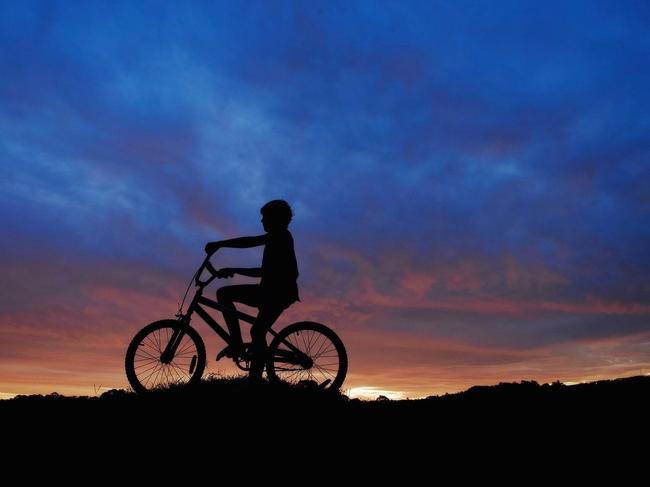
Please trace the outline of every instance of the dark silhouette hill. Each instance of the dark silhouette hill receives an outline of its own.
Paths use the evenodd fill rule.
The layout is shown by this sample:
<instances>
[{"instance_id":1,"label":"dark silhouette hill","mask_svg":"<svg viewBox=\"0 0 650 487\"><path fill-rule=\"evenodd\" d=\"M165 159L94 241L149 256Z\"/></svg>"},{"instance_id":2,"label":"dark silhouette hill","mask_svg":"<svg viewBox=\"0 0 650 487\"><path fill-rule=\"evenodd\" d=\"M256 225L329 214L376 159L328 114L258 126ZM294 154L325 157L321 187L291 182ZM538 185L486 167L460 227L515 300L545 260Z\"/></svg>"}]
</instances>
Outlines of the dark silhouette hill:
<instances>
[{"instance_id":1,"label":"dark silhouette hill","mask_svg":"<svg viewBox=\"0 0 650 487\"><path fill-rule=\"evenodd\" d=\"M207 476L221 478L233 475L256 476L262 471L266 483L281 476L302 475L298 469L307 469L312 480L340 482L343 475L370 474L384 480L389 472L405 484L419 483L426 475L437 477L450 470L456 479L510 478L524 484L542 474L568 478L567 469L583 480L586 474L601 479L606 471L621 480L642 467L648 428L647 410L650 403L650 377L633 377L568 386L560 383L540 384L532 381L473 387L463 392L412 400L390 400L362 401L308 387L293 387L264 383L253 387L244 379L215 379L203 381L194 388L161 390L142 396L123 390L111 390L98 397L68 397L57 394L22 396L0 401L3 441L7 451L5 466L20 465L23 472L68 479L78 473L84 480L95 482L100 476L148 480L184 476L198 480ZM106 464L118 468L118 472L85 474L87 466L101 470Z\"/></svg>"},{"instance_id":2,"label":"dark silhouette hill","mask_svg":"<svg viewBox=\"0 0 650 487\"><path fill-rule=\"evenodd\" d=\"M191 389L171 388L141 395L124 390L113 389L104 393L99 397L77 396L64 396L55 392L47 395L20 395L8 400L0 400L0 413L3 417L19 419L31 416L33 421L45 421L49 418L72 420L99 414L105 419L114 419L163 414L172 411L211 415L225 414L232 420L245 418L263 405L269 415L290 416L312 415L319 413L335 416L339 419L367 422L381 420L385 425L400 422L431 421L443 414L448 418L460 418L467 414L484 419L491 415L496 417L539 413L537 420L587 416L599 413L607 415L618 413L631 414L646 408L650 401L650 376L625 378L570 385L560 383L540 384L534 381L525 381L487 386L475 386L462 392L411 400L389 400L383 396L374 402L351 399L338 392L323 391L308 385L301 387L266 383L251 385L244 378L208 379Z\"/></svg>"},{"instance_id":3,"label":"dark silhouette hill","mask_svg":"<svg viewBox=\"0 0 650 487\"><path fill-rule=\"evenodd\" d=\"M150 445L174 445L182 439L182 448L205 444L225 451L247 449L250 444L265 444L274 448L323 448L332 442L350 452L390 445L423 454L422 445L464 455L473 449L476 456L493 449L500 443L506 443L511 453L518 454L521 448L550 443L554 449L599 448L603 445L631 445L630 435L645 438L650 400L650 377L641 376L567 386L560 383L542 384L532 381L473 387L463 392L412 400L391 400L363 401L310 387L294 387L264 383L253 386L244 379L214 379L203 381L194 388L159 390L143 396L122 390L111 390L98 397L68 397L57 394L22 396L0 401L0 417L6 426L4 440L14 444L64 438L67 444L91 448L112 444L134 448L143 441Z\"/></svg>"}]
</instances>

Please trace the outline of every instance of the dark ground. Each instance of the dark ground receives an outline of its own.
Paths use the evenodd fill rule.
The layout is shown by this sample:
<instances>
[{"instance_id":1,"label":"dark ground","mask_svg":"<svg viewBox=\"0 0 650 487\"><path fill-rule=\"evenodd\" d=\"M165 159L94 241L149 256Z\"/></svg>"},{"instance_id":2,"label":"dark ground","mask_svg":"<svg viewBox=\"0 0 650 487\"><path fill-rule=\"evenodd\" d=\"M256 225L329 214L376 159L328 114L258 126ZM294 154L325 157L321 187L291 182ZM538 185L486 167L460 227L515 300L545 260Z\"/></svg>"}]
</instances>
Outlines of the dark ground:
<instances>
[{"instance_id":1,"label":"dark ground","mask_svg":"<svg viewBox=\"0 0 650 487\"><path fill-rule=\"evenodd\" d=\"M360 401L308 388L291 388L266 384L254 388L241 379L205 381L192 390L168 390L140 396L121 390L108 391L100 397L22 396L0 402L3 453L1 457L4 477L48 482L57 485L118 483L122 484L163 482L202 483L326 484L372 483L406 485L495 484L531 485L557 483L629 485L645 484L649 433L650 377L636 377L570 386L524 382L472 388L464 392L418 400L392 401Z\"/></svg>"},{"instance_id":2,"label":"dark ground","mask_svg":"<svg viewBox=\"0 0 650 487\"><path fill-rule=\"evenodd\" d=\"M456 483L477 479L483 484L512 479L519 484L534 484L568 468L581 477L587 470L591 478L607 480L602 472L617 472L616 483L626 483L619 472L645 472L649 434L650 377L636 377L568 386L560 384L541 385L530 381L473 387L464 392L415 400L389 401L361 401L318 390L265 384L254 388L242 379L207 380L190 390L165 390L141 396L121 390L110 390L100 397L26 396L0 401L4 470L16 465L20 475L42 474L49 479L80 477L83 482L97 483L116 469L120 482L132 479L175 479L186 474L198 480L207 476L266 476L269 484L281 477L301 484L306 482L296 469L305 469L310 483L349 482L346 472L353 472L359 480L404 484L419 483L423 475L434 475L429 484L451 474ZM97 474L85 474L87 468L96 469Z\"/></svg>"},{"instance_id":3,"label":"dark ground","mask_svg":"<svg viewBox=\"0 0 650 487\"><path fill-rule=\"evenodd\" d=\"M612 428L634 421L647 422L650 402L650 377L640 376L568 386L558 383L540 385L536 382L504 383L494 386L475 386L464 392L416 400L384 401L368 401L352 400L343 395L314 389L273 385L268 383L253 387L243 379L216 379L204 381L193 389L172 389L141 396L122 390L111 390L98 397L66 397L54 393L47 395L20 396L0 402L0 415L4 420L42 431L56 430L73 431L95 426L101 421L102 428L146 428L172 417L203 424L202 428L251 432L276 426L299 435L306 434L314 425L327 426L324 433L330 433L340 426L350 434L356 430L402 434L451 431L478 428L518 430L520 426L533 429L587 428L596 424L603 428Z\"/></svg>"}]
</instances>

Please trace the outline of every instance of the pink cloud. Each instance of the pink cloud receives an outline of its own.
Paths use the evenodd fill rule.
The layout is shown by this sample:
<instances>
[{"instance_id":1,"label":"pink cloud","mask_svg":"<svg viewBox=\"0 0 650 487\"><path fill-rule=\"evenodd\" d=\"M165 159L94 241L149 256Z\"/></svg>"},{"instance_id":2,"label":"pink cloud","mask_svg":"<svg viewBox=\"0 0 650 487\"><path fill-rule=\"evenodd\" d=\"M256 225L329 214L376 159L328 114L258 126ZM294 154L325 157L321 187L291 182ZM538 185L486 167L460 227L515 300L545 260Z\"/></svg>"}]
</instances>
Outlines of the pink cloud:
<instances>
[{"instance_id":1,"label":"pink cloud","mask_svg":"<svg viewBox=\"0 0 650 487\"><path fill-rule=\"evenodd\" d=\"M456 313L461 321L464 313L520 317L524 329L529 318L546 312L581 315L641 315L650 313L650 306L642 303L622 303L593 296L574 301L551 299L553 292L536 299L533 292L565 287L566 279L538 265L525 265L510 258L494 263L466 259L455 265L431 262L418 265L402 252L387 253L382 266L374 266L370 258L351 250L340 252L331 247L324 259L339 259L347 265L342 272L324 262L322 270L333 274L323 282L301 283L301 301L288 309L278 322L277 329L293 321L310 320L326 323L338 332L346 344L350 358L350 374L346 387L377 387L404 392L412 397L438 392L460 390L475 384L527 378L538 380L578 380L630 373L647 363L647 349L624 337L608 337L597 340L577 339L552 346L518 350L512 347L473 345L460 339L427 336L407 328L389 330L387 320L393 310L441 310ZM88 262L54 258L49 262L29 262L6 266L13 286L4 295L11 307L5 307L0 315L0 392L49 392L57 387L60 392L78 390L88 394L97 382L125 387L122 358L132 336L146 323L174 315L185 280L145 266L96 261ZM220 347L220 340L197 319L195 323L210 348ZM522 296L505 298L495 291L512 288L526 289ZM332 288L334 282L342 282L341 288ZM329 292L320 292L326 282Z\"/></svg>"},{"instance_id":2,"label":"pink cloud","mask_svg":"<svg viewBox=\"0 0 650 487\"><path fill-rule=\"evenodd\" d=\"M434 283L437 282L437 278L431 275L414 272L410 272L405 274L400 283L402 288L418 297L423 297L431 288Z\"/></svg>"},{"instance_id":3,"label":"pink cloud","mask_svg":"<svg viewBox=\"0 0 650 487\"><path fill-rule=\"evenodd\" d=\"M451 262L435 261L416 263L407 254L397 251L387 252L380 256L381 266L373 265L371 258L349 248L329 244L321 246L320 255L323 260L322 266L327 267L328 263L345 262L350 266L346 268L348 287L345 295L339 295L338 299L355 305L367 307L385 307L399 309L433 309L507 315L528 315L546 311L554 311L572 314L642 314L650 312L650 306L642 303L623 303L592 296L571 299L561 298L572 283L567 277L546 267L540 262L524 263L509 254L489 260L464 257ZM313 287L314 294L318 294L321 288L319 284ZM336 281L336 276L330 276L329 282Z\"/></svg>"}]
</instances>

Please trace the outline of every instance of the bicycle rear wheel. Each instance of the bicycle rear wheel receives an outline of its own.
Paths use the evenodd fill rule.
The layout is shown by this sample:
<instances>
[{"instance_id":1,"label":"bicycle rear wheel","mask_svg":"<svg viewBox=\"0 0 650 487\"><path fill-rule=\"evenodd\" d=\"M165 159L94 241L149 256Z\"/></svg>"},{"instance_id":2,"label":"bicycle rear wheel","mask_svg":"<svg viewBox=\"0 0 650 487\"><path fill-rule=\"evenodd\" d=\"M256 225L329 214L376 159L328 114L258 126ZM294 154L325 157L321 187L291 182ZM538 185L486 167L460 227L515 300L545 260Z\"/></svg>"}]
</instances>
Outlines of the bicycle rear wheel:
<instances>
[{"instance_id":1,"label":"bicycle rear wheel","mask_svg":"<svg viewBox=\"0 0 650 487\"><path fill-rule=\"evenodd\" d=\"M135 335L128 348L125 359L125 366L126 374L130 384L134 391L141 393L174 385L189 385L199 381L204 371L206 363L206 357L205 346L198 332L189 326L183 324L183 334L180 340L174 357L167 361L161 361L161 356L174 333L181 326L178 320L159 320L146 326Z\"/></svg>"},{"instance_id":2,"label":"bicycle rear wheel","mask_svg":"<svg viewBox=\"0 0 650 487\"><path fill-rule=\"evenodd\" d=\"M323 324L312 322L299 322L290 325L280 331L270 344L268 352L267 369L267 375L270 381L274 382L283 381L291 384L312 383L324 389L339 389L343 383L347 374L348 360L345 348L341 340L335 332Z\"/></svg>"}]
</instances>

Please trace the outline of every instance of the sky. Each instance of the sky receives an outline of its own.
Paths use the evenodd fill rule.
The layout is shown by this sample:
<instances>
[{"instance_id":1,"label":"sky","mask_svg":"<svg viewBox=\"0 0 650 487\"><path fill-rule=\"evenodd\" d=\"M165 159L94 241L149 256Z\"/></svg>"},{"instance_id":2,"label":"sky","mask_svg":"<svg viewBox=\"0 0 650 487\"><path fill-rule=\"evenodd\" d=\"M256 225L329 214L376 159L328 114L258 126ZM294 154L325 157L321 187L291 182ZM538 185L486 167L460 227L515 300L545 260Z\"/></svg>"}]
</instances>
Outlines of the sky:
<instances>
[{"instance_id":1,"label":"sky","mask_svg":"<svg viewBox=\"0 0 650 487\"><path fill-rule=\"evenodd\" d=\"M650 4L642 1L455 1L174 1L2 1L0 12L0 397L37 393L91 395L128 386L122 365L129 340L146 323L173 316L208 241L262 233L259 208L270 199L283 198L292 205L301 301L288 309L275 327L306 319L328 323L346 343L350 364L344 391L356 396L420 397L506 381L575 382L650 373L650 90ZM259 266L261 249L221 251L213 260L216 267ZM206 325L196 322L208 348L208 373L229 375L235 372L213 358L224 344Z\"/></svg>"}]
</instances>

